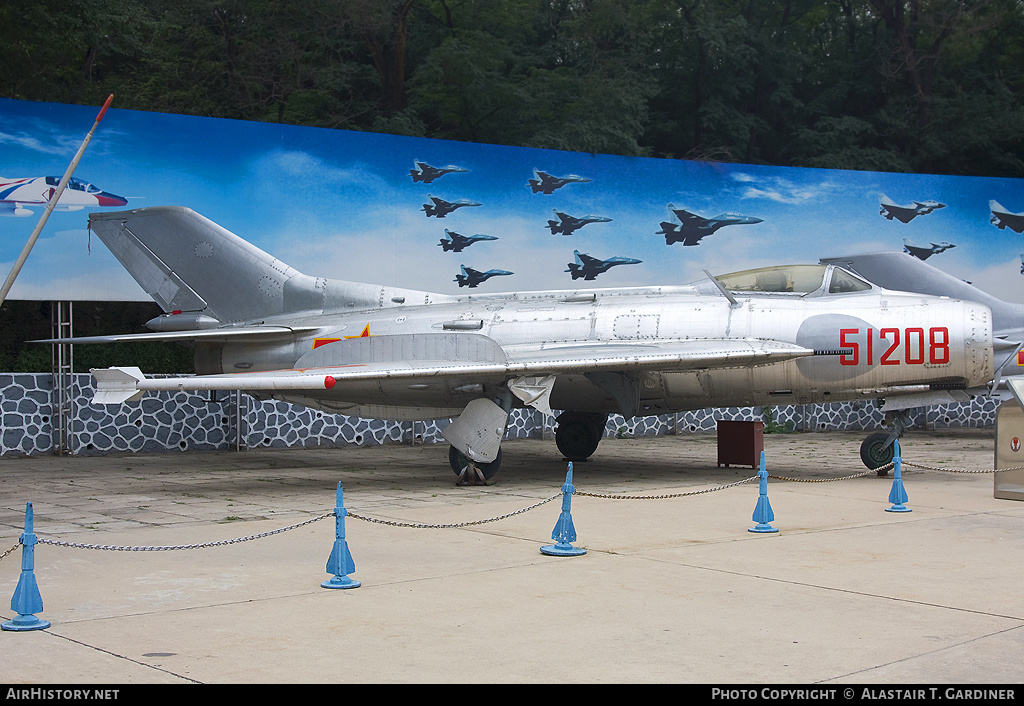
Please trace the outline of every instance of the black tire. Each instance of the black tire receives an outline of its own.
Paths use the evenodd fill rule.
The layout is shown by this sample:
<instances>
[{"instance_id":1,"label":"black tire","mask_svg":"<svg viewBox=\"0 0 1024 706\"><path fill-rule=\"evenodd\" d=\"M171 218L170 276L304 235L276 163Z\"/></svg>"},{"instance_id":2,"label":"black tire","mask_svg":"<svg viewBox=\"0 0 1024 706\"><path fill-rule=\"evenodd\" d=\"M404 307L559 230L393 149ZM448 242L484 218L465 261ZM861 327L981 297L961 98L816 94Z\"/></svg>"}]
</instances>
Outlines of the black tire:
<instances>
[{"instance_id":1,"label":"black tire","mask_svg":"<svg viewBox=\"0 0 1024 706\"><path fill-rule=\"evenodd\" d=\"M469 460L465 455L454 446L450 446L449 453L449 462L452 469L456 475L461 475ZM497 455L492 462L481 464L476 464L477 469L481 472L486 480L490 480L497 472L500 466L502 455L500 447Z\"/></svg>"},{"instance_id":2,"label":"black tire","mask_svg":"<svg viewBox=\"0 0 1024 706\"><path fill-rule=\"evenodd\" d=\"M595 421L588 416L565 413L558 418L558 425L555 431L556 446L566 459L570 461L584 461L595 452L600 442L603 429L598 427Z\"/></svg>"},{"instance_id":3,"label":"black tire","mask_svg":"<svg viewBox=\"0 0 1024 706\"><path fill-rule=\"evenodd\" d=\"M861 460L867 468L877 471L879 476L888 475L888 470L877 470L882 467L892 463L895 456L895 445L888 442L890 434L886 432L876 432L865 438L860 447Z\"/></svg>"}]
</instances>

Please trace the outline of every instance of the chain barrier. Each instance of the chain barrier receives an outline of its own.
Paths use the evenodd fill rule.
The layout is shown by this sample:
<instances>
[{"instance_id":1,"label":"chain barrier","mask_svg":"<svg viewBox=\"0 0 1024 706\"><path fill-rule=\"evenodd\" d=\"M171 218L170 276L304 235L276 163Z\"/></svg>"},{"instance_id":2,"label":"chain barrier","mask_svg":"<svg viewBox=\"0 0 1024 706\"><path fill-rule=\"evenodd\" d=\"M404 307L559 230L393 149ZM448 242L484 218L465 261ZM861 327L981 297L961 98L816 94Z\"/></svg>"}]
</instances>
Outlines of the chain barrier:
<instances>
[{"instance_id":1,"label":"chain barrier","mask_svg":"<svg viewBox=\"0 0 1024 706\"><path fill-rule=\"evenodd\" d=\"M501 520L533 510L563 495L559 493L527 507L509 513L486 519L450 524L433 524L413 523L373 518L360 515L348 510L348 516L367 522L399 527L431 529L440 529L459 528L484 524Z\"/></svg>"},{"instance_id":2,"label":"chain barrier","mask_svg":"<svg viewBox=\"0 0 1024 706\"><path fill-rule=\"evenodd\" d=\"M343 504L341 482L338 483L336 508L331 511L282 528L226 540L180 545L143 546L106 545L53 540L35 536L33 529L32 503L27 503L25 532L14 546L0 554L0 562L23 545L41 544L71 548L112 551L143 552L186 550L226 546L268 537L306 526L330 517L336 517L336 538L325 569L333 577L319 584L325 589L348 589L360 587L361 582L349 578L355 568L345 536L344 517L348 516L367 522L397 527L432 529L462 528L495 522L531 511L561 497L562 510L551 536L556 544L540 547L541 554L558 556L577 556L588 552L585 548L572 546L577 537L571 516L571 495L616 500L658 500L697 496L743 485L755 480L761 482L758 501L752 517L758 524L748 532L765 533L779 532L769 523L775 519L767 495L767 478L784 481L821 483L845 480L883 473L893 468L898 469L889 501L894 503L886 512L911 512L904 504L907 499L902 487L899 470L895 462L857 474L833 478L801 479L770 475L766 471L762 452L761 469L757 475L719 486L698 490L652 495L633 495L579 491L572 484L572 463L560 492L523 508L489 518L464 522L440 524L416 523L370 517L348 511ZM44 609L34 575L34 552L22 552L22 574L10 606L18 613L17 617L0 625L3 630L23 631L40 630L50 627L51 623L35 616ZM965 473L990 473L986 470L949 469L911 463L901 462L909 466L928 470ZM27 571L31 580L24 580Z\"/></svg>"},{"instance_id":3,"label":"chain barrier","mask_svg":"<svg viewBox=\"0 0 1024 706\"><path fill-rule=\"evenodd\" d=\"M39 537L37 543L71 548L116 551L168 551L196 549L230 545L267 537L302 527L335 515L334 510L322 515L292 525L262 533L226 540L195 544L183 545L151 546L130 546L102 545L50 540Z\"/></svg>"},{"instance_id":4,"label":"chain barrier","mask_svg":"<svg viewBox=\"0 0 1024 706\"><path fill-rule=\"evenodd\" d=\"M104 545L53 540L40 537L37 543L63 547L96 550L138 552L187 550L225 546L264 538L303 527L335 515L334 510L310 519L285 527L257 534L219 541L182 545L148 546L130 546ZM562 496L561 492L531 505L505 514L483 519L457 523L440 524L416 523L375 518L348 511L348 516L361 521L397 527L424 529L443 529L462 528L495 522L534 510ZM634 495L603 493L595 493L573 489L573 495L602 499L623 500L660 500L694 496L719 491L749 483L758 479L756 475L728 484L695 491L653 495ZM769 474L768 478L787 482L820 483L848 480L887 472L895 467L895 463L891 462L883 466L860 473L840 477L813 479L795 478ZM952 469L914 463L903 460L902 465L927 470L952 473L992 473L992 470ZM0 562L22 545L20 541L0 555ZM1022 466L996 470L1001 471L1024 470Z\"/></svg>"},{"instance_id":5,"label":"chain barrier","mask_svg":"<svg viewBox=\"0 0 1024 706\"><path fill-rule=\"evenodd\" d=\"M605 499L630 500L637 500L670 499L704 494L721 490L741 485L758 479L757 475L749 478L729 484L707 489L670 494L643 496L638 496L615 494L603 494L574 490L574 495L584 496Z\"/></svg>"},{"instance_id":6,"label":"chain barrier","mask_svg":"<svg viewBox=\"0 0 1024 706\"><path fill-rule=\"evenodd\" d=\"M957 469L949 468L945 468L930 466L903 461L903 465L928 470L952 473L981 474L982 473L993 473L999 471L1005 471L1024 470L1024 466L1020 467L986 470Z\"/></svg>"},{"instance_id":7,"label":"chain barrier","mask_svg":"<svg viewBox=\"0 0 1024 706\"><path fill-rule=\"evenodd\" d=\"M7 556L16 550L21 544L20 540L16 544L2 554L0 554L0 562Z\"/></svg>"},{"instance_id":8,"label":"chain barrier","mask_svg":"<svg viewBox=\"0 0 1024 706\"><path fill-rule=\"evenodd\" d=\"M830 478L810 479L794 478L769 474L768 477L772 479L789 482L816 483L821 483L846 480L885 473L894 468L895 462L890 463L875 469L870 469L864 472L841 477Z\"/></svg>"}]
</instances>

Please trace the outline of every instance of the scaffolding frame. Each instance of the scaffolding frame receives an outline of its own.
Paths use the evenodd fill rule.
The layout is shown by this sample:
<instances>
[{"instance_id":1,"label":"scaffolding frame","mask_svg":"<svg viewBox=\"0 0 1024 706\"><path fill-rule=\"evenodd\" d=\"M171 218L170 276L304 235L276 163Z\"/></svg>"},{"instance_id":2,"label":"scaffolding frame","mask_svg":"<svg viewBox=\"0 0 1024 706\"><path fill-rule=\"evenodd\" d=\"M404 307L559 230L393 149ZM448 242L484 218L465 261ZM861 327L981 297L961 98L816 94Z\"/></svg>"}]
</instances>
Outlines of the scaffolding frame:
<instances>
[{"instance_id":1,"label":"scaffolding frame","mask_svg":"<svg viewBox=\"0 0 1024 706\"><path fill-rule=\"evenodd\" d=\"M75 414L73 345L69 343L52 343L51 348L51 368L52 380L51 403L51 429L54 453L59 456L75 454L73 425ZM70 339L73 335L73 303L69 301L51 301L51 327L52 337L56 339Z\"/></svg>"}]
</instances>

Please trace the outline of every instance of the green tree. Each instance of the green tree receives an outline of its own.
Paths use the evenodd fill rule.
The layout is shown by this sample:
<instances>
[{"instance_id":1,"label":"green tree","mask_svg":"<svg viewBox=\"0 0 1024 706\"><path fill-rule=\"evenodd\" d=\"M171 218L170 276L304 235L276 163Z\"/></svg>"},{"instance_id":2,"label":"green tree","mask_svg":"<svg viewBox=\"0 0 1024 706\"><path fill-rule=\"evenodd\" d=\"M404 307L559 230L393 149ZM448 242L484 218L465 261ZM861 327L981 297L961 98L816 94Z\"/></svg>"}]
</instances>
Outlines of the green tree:
<instances>
[{"instance_id":1,"label":"green tree","mask_svg":"<svg viewBox=\"0 0 1024 706\"><path fill-rule=\"evenodd\" d=\"M0 51L7 80L0 94L14 98L98 104L112 91L118 107L572 150L821 167L1017 176L1024 174L1024 55L1024 15L1017 0L513 0L497 3L480 0L127 0L10 0L0 6Z\"/></svg>"}]
</instances>

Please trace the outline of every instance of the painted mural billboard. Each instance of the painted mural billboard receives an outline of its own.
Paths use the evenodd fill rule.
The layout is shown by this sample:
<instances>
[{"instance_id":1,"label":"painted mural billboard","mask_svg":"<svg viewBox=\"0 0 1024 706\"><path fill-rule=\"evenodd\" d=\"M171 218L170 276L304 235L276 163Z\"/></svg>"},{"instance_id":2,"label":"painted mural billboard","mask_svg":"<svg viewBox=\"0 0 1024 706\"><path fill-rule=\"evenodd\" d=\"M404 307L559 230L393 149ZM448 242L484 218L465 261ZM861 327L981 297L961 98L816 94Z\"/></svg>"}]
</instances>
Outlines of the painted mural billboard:
<instances>
[{"instance_id":1,"label":"painted mural billboard","mask_svg":"<svg viewBox=\"0 0 1024 706\"><path fill-rule=\"evenodd\" d=\"M111 108L12 291L11 298L34 300L150 300L87 227L88 212L171 205L188 206L306 274L445 293L682 284L702 279L704 269L716 274L775 264L816 262L820 258L902 249L1004 300L1024 303L1024 180L808 169L587 154L121 110ZM42 211L49 194L94 118L95 108L0 99L0 267L8 272Z\"/></svg>"}]
</instances>

